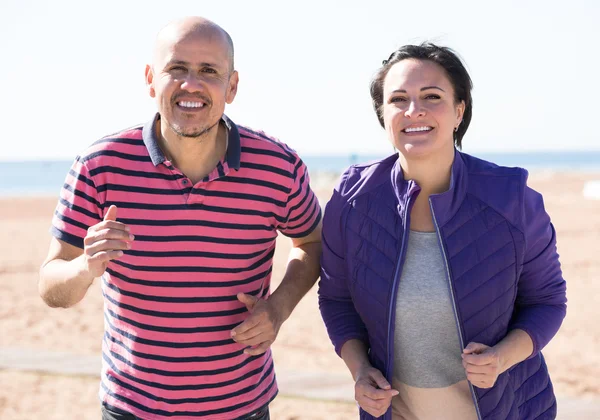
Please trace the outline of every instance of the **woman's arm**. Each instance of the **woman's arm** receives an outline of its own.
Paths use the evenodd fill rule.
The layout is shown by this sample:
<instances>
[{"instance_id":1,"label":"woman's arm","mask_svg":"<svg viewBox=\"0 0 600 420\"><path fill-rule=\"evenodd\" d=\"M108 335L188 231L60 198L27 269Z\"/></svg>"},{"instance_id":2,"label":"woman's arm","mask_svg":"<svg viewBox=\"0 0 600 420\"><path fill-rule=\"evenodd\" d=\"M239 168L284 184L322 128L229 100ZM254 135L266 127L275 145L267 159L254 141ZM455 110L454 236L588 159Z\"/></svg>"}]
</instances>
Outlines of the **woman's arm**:
<instances>
[{"instance_id":1,"label":"woman's arm","mask_svg":"<svg viewBox=\"0 0 600 420\"><path fill-rule=\"evenodd\" d=\"M563 278L556 246L556 234L549 217L544 208L542 196L537 192L526 186L524 190L522 227L525 238L525 252L523 264L517 286L517 295L515 305L515 314L508 330L521 329L529 335L533 343L533 348L530 357L537 355L548 343L557 332L566 314L566 284Z\"/></svg>"},{"instance_id":2,"label":"woman's arm","mask_svg":"<svg viewBox=\"0 0 600 420\"><path fill-rule=\"evenodd\" d=\"M382 373L377 369L371 366L367 354L367 346L363 341L356 339L350 339L343 344L341 351L341 356L349 369L355 382L355 399L363 410L376 417L380 417L389 409L393 397L398 395L398 391L393 389Z\"/></svg>"},{"instance_id":3,"label":"woman's arm","mask_svg":"<svg viewBox=\"0 0 600 420\"><path fill-rule=\"evenodd\" d=\"M347 173L342 176L340 184L335 188L331 199L327 204L324 212L322 234L321 275L318 292L319 306L327 331L337 353L341 356L341 348L348 340L359 339L368 346L368 336L366 328L355 308L347 281L344 226L347 209L342 193L346 179Z\"/></svg>"},{"instance_id":4,"label":"woman's arm","mask_svg":"<svg viewBox=\"0 0 600 420\"><path fill-rule=\"evenodd\" d=\"M462 353L463 364L470 382L481 388L488 388L494 385L498 376L518 363L538 354L557 332L566 314L566 284L563 278L557 251L555 231L544 208L542 196L525 185L524 189L521 227L525 238L525 250L522 269L518 280L515 307L515 314L509 326L509 333L492 348L480 343L469 343Z\"/></svg>"}]
</instances>

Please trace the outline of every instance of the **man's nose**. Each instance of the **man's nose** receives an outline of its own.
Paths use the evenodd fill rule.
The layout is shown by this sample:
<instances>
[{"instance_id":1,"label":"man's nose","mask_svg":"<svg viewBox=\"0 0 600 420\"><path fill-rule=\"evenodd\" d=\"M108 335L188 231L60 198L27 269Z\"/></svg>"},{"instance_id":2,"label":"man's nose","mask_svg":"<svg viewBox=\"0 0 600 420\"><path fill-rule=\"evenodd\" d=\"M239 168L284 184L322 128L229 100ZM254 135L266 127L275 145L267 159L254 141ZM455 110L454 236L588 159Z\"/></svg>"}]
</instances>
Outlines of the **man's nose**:
<instances>
[{"instance_id":1,"label":"man's nose","mask_svg":"<svg viewBox=\"0 0 600 420\"><path fill-rule=\"evenodd\" d=\"M191 92L198 92L204 90L204 85L202 79L196 75L189 72L181 86L182 89Z\"/></svg>"}]
</instances>

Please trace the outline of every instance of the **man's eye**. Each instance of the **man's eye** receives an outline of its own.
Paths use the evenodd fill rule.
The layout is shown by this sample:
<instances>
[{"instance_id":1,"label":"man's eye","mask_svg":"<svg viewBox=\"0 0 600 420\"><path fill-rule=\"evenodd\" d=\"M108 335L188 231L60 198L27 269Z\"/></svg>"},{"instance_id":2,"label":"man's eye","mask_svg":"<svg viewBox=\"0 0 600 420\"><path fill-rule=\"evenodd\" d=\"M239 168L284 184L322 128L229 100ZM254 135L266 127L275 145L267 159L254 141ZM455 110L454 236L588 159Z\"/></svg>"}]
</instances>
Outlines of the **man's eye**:
<instances>
[{"instance_id":1,"label":"man's eye","mask_svg":"<svg viewBox=\"0 0 600 420\"><path fill-rule=\"evenodd\" d=\"M216 73L216 70L212 68L208 67L209 68L203 68L201 71L204 73L210 73L212 74Z\"/></svg>"},{"instance_id":2,"label":"man's eye","mask_svg":"<svg viewBox=\"0 0 600 420\"><path fill-rule=\"evenodd\" d=\"M173 66L175 67L171 67L170 71L175 71L179 72L182 71L186 71L186 68L182 66Z\"/></svg>"}]
</instances>

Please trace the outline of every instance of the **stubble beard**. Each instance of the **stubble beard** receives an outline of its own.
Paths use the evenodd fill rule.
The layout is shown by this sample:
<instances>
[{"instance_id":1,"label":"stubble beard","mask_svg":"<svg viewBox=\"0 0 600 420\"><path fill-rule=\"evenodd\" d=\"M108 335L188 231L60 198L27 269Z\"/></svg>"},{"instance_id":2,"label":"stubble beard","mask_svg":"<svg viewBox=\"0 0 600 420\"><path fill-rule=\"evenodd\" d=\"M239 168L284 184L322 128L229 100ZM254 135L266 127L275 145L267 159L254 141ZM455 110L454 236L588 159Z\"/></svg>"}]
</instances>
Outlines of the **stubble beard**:
<instances>
[{"instance_id":1,"label":"stubble beard","mask_svg":"<svg viewBox=\"0 0 600 420\"><path fill-rule=\"evenodd\" d=\"M181 138L192 138L197 139L203 137L213 129L219 122L218 120L216 123L210 126L200 127L196 128L184 129L178 125L174 124L170 124L171 129Z\"/></svg>"},{"instance_id":2,"label":"stubble beard","mask_svg":"<svg viewBox=\"0 0 600 420\"><path fill-rule=\"evenodd\" d=\"M174 131L178 137L183 138L187 138L198 139L203 137L206 135L219 123L220 119L210 126L204 125L188 128L187 129L178 124L173 123L169 122L170 129ZM206 107L212 107L212 101L207 97L203 95L195 95L199 100L203 101ZM177 106L177 102L181 94L173 98L171 105L171 114L174 120L175 118L175 109Z\"/></svg>"}]
</instances>

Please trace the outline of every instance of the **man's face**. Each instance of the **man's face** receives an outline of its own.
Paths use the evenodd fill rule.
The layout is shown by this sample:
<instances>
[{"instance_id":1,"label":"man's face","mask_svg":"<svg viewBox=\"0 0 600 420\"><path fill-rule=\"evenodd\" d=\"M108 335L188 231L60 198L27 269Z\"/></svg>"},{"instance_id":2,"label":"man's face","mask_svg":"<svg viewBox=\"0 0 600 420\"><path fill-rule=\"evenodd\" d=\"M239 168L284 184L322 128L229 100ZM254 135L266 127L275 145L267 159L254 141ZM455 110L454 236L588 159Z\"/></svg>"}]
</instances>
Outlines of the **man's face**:
<instances>
[{"instance_id":1,"label":"man's face","mask_svg":"<svg viewBox=\"0 0 600 420\"><path fill-rule=\"evenodd\" d=\"M225 104L233 102L237 89L238 75L231 68L228 43L222 33L212 32L210 33L193 33L182 36L173 36L160 42L157 48L153 65L146 68L146 78L151 97L156 99L163 126L169 131L181 137L200 137L217 125L224 112Z\"/></svg>"}]
</instances>

